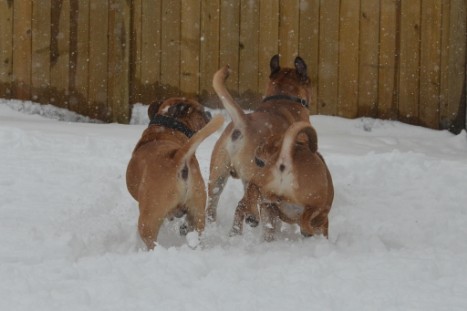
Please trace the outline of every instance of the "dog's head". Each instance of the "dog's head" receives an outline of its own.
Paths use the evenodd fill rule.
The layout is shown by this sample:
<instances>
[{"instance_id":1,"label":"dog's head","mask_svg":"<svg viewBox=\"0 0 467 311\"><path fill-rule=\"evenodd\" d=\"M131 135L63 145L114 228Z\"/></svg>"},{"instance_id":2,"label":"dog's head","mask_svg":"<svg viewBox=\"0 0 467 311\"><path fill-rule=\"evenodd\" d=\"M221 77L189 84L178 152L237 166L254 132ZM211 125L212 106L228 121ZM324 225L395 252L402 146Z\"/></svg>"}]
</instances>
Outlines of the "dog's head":
<instances>
[{"instance_id":1,"label":"dog's head","mask_svg":"<svg viewBox=\"0 0 467 311\"><path fill-rule=\"evenodd\" d=\"M281 68L279 62L279 55L274 55L270 61L270 68L271 72L269 77L270 79L267 86L265 96L284 95L293 96L304 99L310 102L311 98L311 82L307 72L307 65L301 57L297 56L294 62L294 68Z\"/></svg>"},{"instance_id":2,"label":"dog's head","mask_svg":"<svg viewBox=\"0 0 467 311\"><path fill-rule=\"evenodd\" d=\"M162 115L176 120L177 121L182 123L192 131L197 132L207 124L211 118L211 114L207 111L204 108L201 104L194 100L181 97L173 97L165 100L152 103L148 108L148 116L151 121L155 115Z\"/></svg>"}]
</instances>

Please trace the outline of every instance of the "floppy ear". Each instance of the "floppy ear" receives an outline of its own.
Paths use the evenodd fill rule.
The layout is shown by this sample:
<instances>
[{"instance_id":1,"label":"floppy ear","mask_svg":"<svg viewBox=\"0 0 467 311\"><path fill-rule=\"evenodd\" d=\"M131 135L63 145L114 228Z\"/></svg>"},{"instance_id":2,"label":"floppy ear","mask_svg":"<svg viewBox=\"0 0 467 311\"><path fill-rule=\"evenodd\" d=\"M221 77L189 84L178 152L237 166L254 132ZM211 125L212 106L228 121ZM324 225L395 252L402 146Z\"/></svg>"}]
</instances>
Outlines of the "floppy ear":
<instances>
[{"instance_id":1,"label":"floppy ear","mask_svg":"<svg viewBox=\"0 0 467 311\"><path fill-rule=\"evenodd\" d=\"M160 107L163 102L163 100L159 100L150 104L148 108L148 116L151 121L157 113Z\"/></svg>"},{"instance_id":2,"label":"floppy ear","mask_svg":"<svg viewBox=\"0 0 467 311\"><path fill-rule=\"evenodd\" d=\"M168 115L174 118L179 118L187 116L191 111L191 105L184 102L179 102L174 105L170 106L168 110Z\"/></svg>"},{"instance_id":3,"label":"floppy ear","mask_svg":"<svg viewBox=\"0 0 467 311\"><path fill-rule=\"evenodd\" d=\"M280 59L278 54L277 54L273 56L270 61L270 66L271 72L270 74L272 75L280 71L281 67L280 69L279 61Z\"/></svg>"},{"instance_id":4,"label":"floppy ear","mask_svg":"<svg viewBox=\"0 0 467 311\"><path fill-rule=\"evenodd\" d=\"M307 71L307 66L303 59L301 57L297 56L294 62L295 68L299 76L302 81L308 80Z\"/></svg>"}]
</instances>

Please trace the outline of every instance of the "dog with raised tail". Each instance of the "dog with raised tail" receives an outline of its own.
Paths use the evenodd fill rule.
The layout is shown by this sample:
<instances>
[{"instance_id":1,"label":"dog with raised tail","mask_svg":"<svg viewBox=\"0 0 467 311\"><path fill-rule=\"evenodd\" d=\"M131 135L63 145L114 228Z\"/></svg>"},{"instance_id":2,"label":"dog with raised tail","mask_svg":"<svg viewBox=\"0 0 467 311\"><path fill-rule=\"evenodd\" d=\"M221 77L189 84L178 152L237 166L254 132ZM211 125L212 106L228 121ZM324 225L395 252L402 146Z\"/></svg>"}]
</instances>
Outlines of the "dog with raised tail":
<instances>
[{"instance_id":1,"label":"dog with raised tail","mask_svg":"<svg viewBox=\"0 0 467 311\"><path fill-rule=\"evenodd\" d=\"M330 172L322 156L318 151L318 143L316 131L308 122L296 122L291 125L284 135L280 150L275 153L256 154L264 164L260 183L256 182L256 178L251 181L258 184L256 195L249 199L250 205L244 209L256 209L256 204L259 204L264 238L267 242L273 240L275 232L279 224L279 220L292 224L298 224L302 234L306 236L323 235L327 238L329 224L328 215L332 205L334 194L333 184ZM240 219L244 217L245 212L237 210L236 218Z\"/></svg>"},{"instance_id":2,"label":"dog with raised tail","mask_svg":"<svg viewBox=\"0 0 467 311\"><path fill-rule=\"evenodd\" d=\"M249 214L245 218L250 225L255 226L259 223L259 213L258 209L244 208L252 205L251 199L262 185L261 177L264 172L264 163L255 160L255 155L259 152L266 152L273 153L280 148L280 143L285 132L290 125L298 121L309 122L309 107L311 96L311 83L307 73L307 67L302 58L296 57L294 63L294 68L281 68L279 64L279 56L275 54L270 61L270 77L264 98L253 113L245 113L232 97L225 86L225 80L229 77L230 67L225 66L216 72L213 78L213 87L232 120L216 143L212 152L208 188L208 203L207 212L208 220L215 221L218 202L227 180L230 176L240 178L244 187L244 195L238 204L237 209ZM231 234L238 234L242 233L243 219L235 219Z\"/></svg>"},{"instance_id":3,"label":"dog with raised tail","mask_svg":"<svg viewBox=\"0 0 467 311\"><path fill-rule=\"evenodd\" d=\"M127 188L139 205L138 233L148 249L154 249L160 227L164 220L186 215L185 222L180 228L180 234L186 234L194 229L201 235L205 226L206 189L195 154L196 149L202 141L222 126L224 119L219 115L210 120L210 116L198 102L184 98L171 98L162 102L154 103L148 108L150 123L135 147L127 168L126 177Z\"/></svg>"}]
</instances>

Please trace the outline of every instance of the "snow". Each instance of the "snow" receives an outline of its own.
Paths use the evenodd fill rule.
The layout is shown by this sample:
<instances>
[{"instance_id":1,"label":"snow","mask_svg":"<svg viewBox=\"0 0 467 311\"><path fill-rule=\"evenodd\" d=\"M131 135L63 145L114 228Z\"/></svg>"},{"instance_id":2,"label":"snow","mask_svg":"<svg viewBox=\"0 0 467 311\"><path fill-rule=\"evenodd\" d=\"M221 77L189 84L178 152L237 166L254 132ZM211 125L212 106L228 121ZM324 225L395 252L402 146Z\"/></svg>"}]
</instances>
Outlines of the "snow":
<instances>
[{"instance_id":1,"label":"snow","mask_svg":"<svg viewBox=\"0 0 467 311\"><path fill-rule=\"evenodd\" d=\"M221 198L217 224L208 226L200 242L192 234L186 239L178 235L179 222L165 222L155 251L144 251L136 233L137 207L125 186L125 170L133 148L147 123L144 106L135 107L131 125L83 123L89 121L64 110L16 101L0 100L0 310L321 310L467 310L467 132L454 135L446 131L436 131L395 122L364 118L354 120L312 115L311 120L318 132L320 150L328 163L333 177L336 195L330 215L330 238L302 238L295 226L284 225L276 241L268 243L261 240L261 229L245 226L244 236L228 237L235 206L243 193L239 181L230 180ZM219 136L218 131L200 146L197 155L206 181L212 147Z\"/></svg>"}]
</instances>

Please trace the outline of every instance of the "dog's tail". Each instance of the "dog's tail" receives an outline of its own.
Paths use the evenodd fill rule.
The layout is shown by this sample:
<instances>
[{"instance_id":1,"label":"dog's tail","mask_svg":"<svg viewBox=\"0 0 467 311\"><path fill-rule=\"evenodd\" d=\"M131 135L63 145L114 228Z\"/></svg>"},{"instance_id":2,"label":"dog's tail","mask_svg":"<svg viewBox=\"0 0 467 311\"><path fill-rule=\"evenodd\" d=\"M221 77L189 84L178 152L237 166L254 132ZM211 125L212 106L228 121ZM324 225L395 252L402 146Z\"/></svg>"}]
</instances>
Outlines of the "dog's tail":
<instances>
[{"instance_id":1,"label":"dog's tail","mask_svg":"<svg viewBox=\"0 0 467 311\"><path fill-rule=\"evenodd\" d=\"M230 69L228 64L220 69L214 74L213 81L213 87L216 93L220 99L224 107L227 111L232 119L232 121L236 127L240 126L241 127L244 125L245 113L239 105L235 101L230 94L225 86L225 82L229 75Z\"/></svg>"},{"instance_id":2,"label":"dog's tail","mask_svg":"<svg viewBox=\"0 0 467 311\"><path fill-rule=\"evenodd\" d=\"M308 145L309 149L313 152L317 152L318 147L318 143L317 134L314 128L309 123L304 121L299 121L301 122L296 122L289 126L284 135L280 153L276 166L282 171L287 168L290 168L293 162L292 158L293 156L292 151L299 133L304 132L308 137Z\"/></svg>"},{"instance_id":3,"label":"dog's tail","mask_svg":"<svg viewBox=\"0 0 467 311\"><path fill-rule=\"evenodd\" d=\"M179 164L183 163L192 157L200 143L206 138L213 133L223 125L224 119L221 115L217 115L207 124L201 129L192 136L185 145L184 145L175 153L174 157L175 163Z\"/></svg>"}]
</instances>

